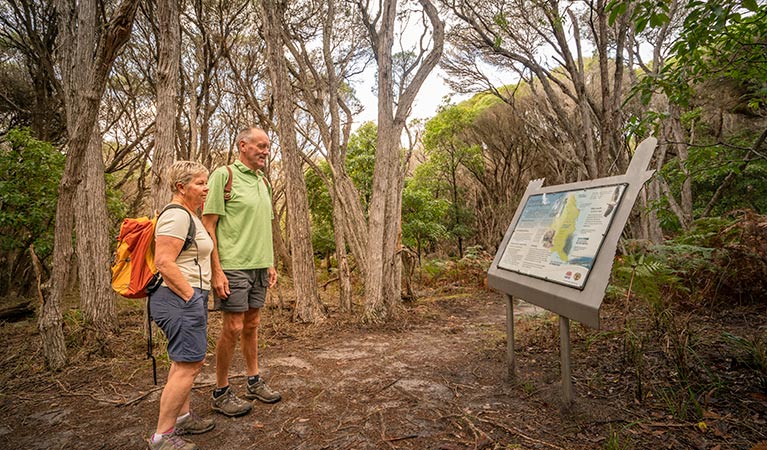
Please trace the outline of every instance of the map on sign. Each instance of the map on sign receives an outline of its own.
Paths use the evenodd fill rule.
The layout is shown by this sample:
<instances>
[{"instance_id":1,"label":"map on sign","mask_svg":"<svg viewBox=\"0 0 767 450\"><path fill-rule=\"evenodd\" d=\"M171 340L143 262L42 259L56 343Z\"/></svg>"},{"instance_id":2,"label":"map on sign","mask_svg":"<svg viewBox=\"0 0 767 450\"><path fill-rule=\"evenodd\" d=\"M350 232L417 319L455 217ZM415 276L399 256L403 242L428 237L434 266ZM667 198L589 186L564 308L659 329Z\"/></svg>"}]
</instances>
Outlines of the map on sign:
<instances>
[{"instance_id":1,"label":"map on sign","mask_svg":"<svg viewBox=\"0 0 767 450\"><path fill-rule=\"evenodd\" d=\"M526 202L498 264L499 268L580 289L584 286L627 184L617 184L576 190L531 195Z\"/></svg>"}]
</instances>

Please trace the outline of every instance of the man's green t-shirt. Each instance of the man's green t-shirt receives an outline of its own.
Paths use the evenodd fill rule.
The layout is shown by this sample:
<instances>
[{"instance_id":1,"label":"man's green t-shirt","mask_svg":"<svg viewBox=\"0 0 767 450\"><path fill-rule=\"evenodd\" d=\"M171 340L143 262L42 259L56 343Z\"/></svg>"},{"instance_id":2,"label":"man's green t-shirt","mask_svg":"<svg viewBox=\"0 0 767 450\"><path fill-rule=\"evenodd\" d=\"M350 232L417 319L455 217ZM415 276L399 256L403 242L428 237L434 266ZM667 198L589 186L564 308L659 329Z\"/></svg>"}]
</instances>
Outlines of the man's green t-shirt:
<instances>
[{"instance_id":1,"label":"man's green t-shirt","mask_svg":"<svg viewBox=\"0 0 767 450\"><path fill-rule=\"evenodd\" d=\"M209 190L202 213L219 215L216 231L217 247L222 270L244 270L274 267L274 260L271 221L273 216L272 209L271 196L261 172L253 171L238 160L232 166L232 187L230 200L224 201L224 187L229 176L226 167L220 167L211 174L208 181Z\"/></svg>"}]
</instances>

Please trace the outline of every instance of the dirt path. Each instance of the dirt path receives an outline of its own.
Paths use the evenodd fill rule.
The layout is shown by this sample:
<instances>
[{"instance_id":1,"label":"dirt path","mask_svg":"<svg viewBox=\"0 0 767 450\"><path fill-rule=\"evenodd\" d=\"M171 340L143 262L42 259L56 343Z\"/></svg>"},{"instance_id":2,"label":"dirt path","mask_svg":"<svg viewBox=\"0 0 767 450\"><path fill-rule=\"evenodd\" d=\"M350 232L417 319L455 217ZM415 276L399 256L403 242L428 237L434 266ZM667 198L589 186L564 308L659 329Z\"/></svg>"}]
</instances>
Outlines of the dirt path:
<instances>
[{"instance_id":1,"label":"dirt path","mask_svg":"<svg viewBox=\"0 0 767 450\"><path fill-rule=\"evenodd\" d=\"M274 405L256 403L253 414L240 418L225 418L209 410L210 386L215 382L213 365L209 363L198 378L197 388L193 392L193 407L199 414L216 419L216 427L212 432L190 438L204 449L230 449L401 448L446 448L475 440L474 433L461 417L483 411L505 387L502 380L503 366L494 349L503 335L505 314L503 304L494 296L478 299L462 295L423 303L413 309L417 320L407 320L399 326L367 329L349 325L323 331L323 326L310 327L295 334L270 327L265 319L266 348L261 349L262 372L272 386L282 392L284 400ZM127 383L121 383L118 374L128 375L105 366L90 368L79 376L71 370L47 382L47 388L38 388L19 396L3 395L0 440L3 449L142 448L142 439L153 429L160 392L151 386L145 361L139 360ZM232 384L239 392L244 388L244 365L240 357L236 358ZM149 390L150 394L126 407L118 405L137 399ZM167 373L161 367L159 376L161 384ZM213 331L217 320L213 312L211 319Z\"/></svg>"},{"instance_id":2,"label":"dirt path","mask_svg":"<svg viewBox=\"0 0 767 450\"><path fill-rule=\"evenodd\" d=\"M519 379L514 385L506 379L505 348L505 308L497 294L479 293L420 300L408 308L401 322L383 327L365 327L332 319L324 325L303 327L266 315L262 332L262 374L284 397L277 405L255 404L254 412L242 418L228 418L212 413L208 402L215 376L210 356L193 392L192 407L202 416L216 419L214 431L189 438L203 449L394 449L535 448L585 449L600 448L638 417L626 402L626 392L615 392L609 383L597 387L584 377L587 364L573 364L577 400L571 411L560 410L559 374L555 319L533 308L515 311L526 339L518 335ZM54 379L42 372L26 380L15 380L3 393L0 405L0 449L143 449L142 440L154 429L160 393L152 384L148 362L142 359L140 334L133 331L125 337L133 358L97 359L71 368ZM715 448L686 424L644 429L641 448ZM232 385L241 393L245 382L242 359L236 359ZM211 314L211 330L215 336L218 318ZM647 416L647 423L672 421ZM748 447L724 443L719 449ZM160 368L160 384L168 368Z\"/></svg>"}]
</instances>

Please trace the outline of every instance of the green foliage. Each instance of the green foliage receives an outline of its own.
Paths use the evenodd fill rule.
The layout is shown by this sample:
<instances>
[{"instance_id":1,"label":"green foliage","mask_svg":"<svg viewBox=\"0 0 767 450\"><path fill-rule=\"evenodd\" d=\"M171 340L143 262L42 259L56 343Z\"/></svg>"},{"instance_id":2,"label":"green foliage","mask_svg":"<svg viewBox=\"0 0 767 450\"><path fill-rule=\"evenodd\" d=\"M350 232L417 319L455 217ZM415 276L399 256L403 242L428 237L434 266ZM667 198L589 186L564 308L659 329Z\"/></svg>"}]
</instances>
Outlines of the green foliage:
<instances>
[{"instance_id":1,"label":"green foliage","mask_svg":"<svg viewBox=\"0 0 767 450\"><path fill-rule=\"evenodd\" d=\"M7 140L0 148L0 257L10 266L5 269L11 285L23 289L28 288L34 272L29 268L30 261L25 255L30 245L34 245L35 252L45 267L53 251L58 188L64 168L65 156L50 144L33 138L27 129L11 129L7 135ZM126 206L123 202L119 190L113 187L115 183L113 177L106 175L107 191L107 205L111 225L119 224L126 213Z\"/></svg>"},{"instance_id":2,"label":"green foliage","mask_svg":"<svg viewBox=\"0 0 767 450\"><path fill-rule=\"evenodd\" d=\"M405 245L417 249L418 253L428 244L434 244L439 240L447 237L447 230L442 221L450 206L448 202L444 199L435 198L434 194L427 188L406 180L403 192L402 207L402 237Z\"/></svg>"},{"instance_id":3,"label":"green foliage","mask_svg":"<svg viewBox=\"0 0 767 450\"><path fill-rule=\"evenodd\" d=\"M377 126L371 122L367 122L360 127L350 138L348 148L346 162L346 170L360 194L363 205L363 209L366 211L372 195L372 186L375 163L375 159L377 135Z\"/></svg>"},{"instance_id":4,"label":"green foliage","mask_svg":"<svg viewBox=\"0 0 767 450\"><path fill-rule=\"evenodd\" d=\"M729 191L742 194L725 195L715 204L709 215L720 216L737 209L752 209L760 213L767 212L767 172L767 159L755 159L743 168L743 161L747 151L742 148L729 145L716 144L707 146L690 146L686 169L690 176L694 194L693 216L700 216L707 206L709 201L731 171L735 176ZM672 193L678 194L687 176L676 159L672 159L661 169L660 174L667 182ZM663 198L658 205L662 225L666 230L676 232L680 231L678 220L669 210L667 199ZM730 141L735 144L746 144L734 137Z\"/></svg>"},{"instance_id":5,"label":"green foliage","mask_svg":"<svg viewBox=\"0 0 767 450\"><path fill-rule=\"evenodd\" d=\"M25 251L30 244L34 244L36 253L43 260L53 252L53 237L58 185L63 171L65 157L50 144L33 139L28 130L12 129L7 136L7 145L0 147L0 221L0 251L7 252Z\"/></svg>"},{"instance_id":6,"label":"green foliage","mask_svg":"<svg viewBox=\"0 0 767 450\"><path fill-rule=\"evenodd\" d=\"M432 259L431 258L422 260L421 267L422 274L427 278L427 281L432 280L437 280L446 269L448 261L442 259L436 258Z\"/></svg>"},{"instance_id":7,"label":"green foliage","mask_svg":"<svg viewBox=\"0 0 767 450\"><path fill-rule=\"evenodd\" d=\"M629 284L632 294L647 301L656 313L664 310L664 306L674 302L688 302L696 304L713 304L718 302L739 303L763 303L767 292L767 260L764 256L767 252L767 217L748 210L738 210L720 217L713 217L696 220L687 232L661 245L649 245L636 241L627 241L628 254L617 257L613 268L612 283L607 292L614 298L627 298Z\"/></svg>"},{"instance_id":8,"label":"green foliage","mask_svg":"<svg viewBox=\"0 0 767 450\"><path fill-rule=\"evenodd\" d=\"M666 259L657 253L657 247L643 247L637 243L629 243L628 246L631 252L616 258L613 268L611 284L612 288L611 293L621 298L637 297L648 303L656 314L665 309L669 300L687 293L688 289L683 285L682 280Z\"/></svg>"},{"instance_id":9,"label":"green foliage","mask_svg":"<svg viewBox=\"0 0 767 450\"><path fill-rule=\"evenodd\" d=\"M737 355L737 360L753 370L762 388L767 388L767 330L763 330L761 334L757 334L750 339L734 335L727 332L723 332L723 339Z\"/></svg>"},{"instance_id":10,"label":"green foliage","mask_svg":"<svg viewBox=\"0 0 767 450\"><path fill-rule=\"evenodd\" d=\"M729 78L750 91L745 101L753 111L767 106L767 61L763 57L767 50L767 6L758 4L755 0L715 0L711 1L689 0L683 6L684 15L679 36L672 45L669 59L670 63L663 67L658 77L646 78L638 88L646 104L655 89L661 89L673 103L688 105L693 95L692 85L711 79ZM641 1L627 0L613 0L607 5L611 23L633 6L632 18L636 32L640 33L647 28L659 28L670 23L670 0L645 0Z\"/></svg>"},{"instance_id":11,"label":"green foliage","mask_svg":"<svg viewBox=\"0 0 767 450\"><path fill-rule=\"evenodd\" d=\"M764 256L767 252L767 217L755 213L749 210L739 210L726 214L721 218L708 218L695 221L688 233L681 235L662 249L682 249L680 253L668 252L664 255L681 276L687 279L692 291L692 301L711 303L723 301L730 303L763 303L767 292L767 260ZM694 252L684 251L695 248Z\"/></svg>"},{"instance_id":12,"label":"green foliage","mask_svg":"<svg viewBox=\"0 0 767 450\"><path fill-rule=\"evenodd\" d=\"M492 263L493 257L487 253L479 246L471 246L466 249L464 258L456 260L435 260L427 261L423 266L423 271L431 278L426 282L435 282L448 283L454 285L470 286L477 288L486 288L486 279L487 271Z\"/></svg>"},{"instance_id":13,"label":"green foliage","mask_svg":"<svg viewBox=\"0 0 767 450\"><path fill-rule=\"evenodd\" d=\"M426 123L423 141L425 150L428 154L443 146L451 145L456 146L467 146L461 139L460 133L473 122L476 116L484 107L484 100L485 96L475 96L473 100L461 103L460 105L448 105L440 109L439 113L433 118Z\"/></svg>"},{"instance_id":14,"label":"green foliage","mask_svg":"<svg viewBox=\"0 0 767 450\"><path fill-rule=\"evenodd\" d=\"M350 137L345 164L345 169L358 191L364 209L366 210L372 194L372 183L375 164L375 157L377 134L377 127L372 121L364 124ZM305 178L312 225L312 236L313 248L317 254L326 255L335 251L335 245L332 216L333 212L332 199L325 183L319 175L313 170L308 170L305 174ZM318 166L325 176L330 177L330 169L327 161L320 161Z\"/></svg>"},{"instance_id":15,"label":"green foliage","mask_svg":"<svg viewBox=\"0 0 767 450\"><path fill-rule=\"evenodd\" d=\"M669 244L676 244L692 251L696 250L703 251L702 257L711 260L713 253L713 247L720 245L720 241L719 236L722 230L729 228L736 223L733 217L714 217L702 218L695 221L687 232L669 241ZM685 261L679 261L681 264Z\"/></svg>"},{"instance_id":16,"label":"green foliage","mask_svg":"<svg viewBox=\"0 0 767 450\"><path fill-rule=\"evenodd\" d=\"M638 95L646 106L660 92L672 103L681 107L683 125L688 135L695 136L695 145L690 145L688 158L683 168L677 159L668 160L659 173L668 183L674 197L678 199L684 182L692 182L693 217L699 217L704 211L709 215L721 215L734 209L749 208L761 213L767 212L767 185L764 181L767 174L767 160L752 157L746 165L745 158L761 131L741 126L713 126L710 116L714 107L704 94L714 89L726 89L726 113L737 113L753 123L753 117L767 114L767 24L767 4L750 0L687 0L672 10L670 0L612 0L607 7L612 23L630 10L636 32L668 26L674 38L664 64L654 76L645 76L633 90L633 95ZM630 121L630 129L645 136L667 116L661 112L653 112ZM665 197L656 204L664 232L679 233L681 228ZM726 180L727 193L739 193L721 196L709 211L709 202Z\"/></svg>"},{"instance_id":17,"label":"green foliage","mask_svg":"<svg viewBox=\"0 0 767 450\"><path fill-rule=\"evenodd\" d=\"M322 255L329 254L335 250L335 244L333 232L332 207L332 200L329 192L324 182L314 170L308 170L305 174L305 180L307 188L307 194L310 212L312 236L312 243L315 253ZM318 164L321 171L328 176L330 171L327 162L323 161Z\"/></svg>"},{"instance_id":18,"label":"green foliage","mask_svg":"<svg viewBox=\"0 0 767 450\"><path fill-rule=\"evenodd\" d=\"M480 112L490 104L486 100L486 96L475 96L474 98L458 105L448 105L442 108L436 117L427 122L423 139L425 152L429 158L427 162L417 168L414 177L421 185L428 186L437 196L445 199L449 204L449 210L445 216L444 225L450 236L457 240L471 236L473 232L474 211L469 208L467 204L462 173L468 169L481 175L483 168L481 147L474 145L470 145L465 142L464 135Z\"/></svg>"}]
</instances>

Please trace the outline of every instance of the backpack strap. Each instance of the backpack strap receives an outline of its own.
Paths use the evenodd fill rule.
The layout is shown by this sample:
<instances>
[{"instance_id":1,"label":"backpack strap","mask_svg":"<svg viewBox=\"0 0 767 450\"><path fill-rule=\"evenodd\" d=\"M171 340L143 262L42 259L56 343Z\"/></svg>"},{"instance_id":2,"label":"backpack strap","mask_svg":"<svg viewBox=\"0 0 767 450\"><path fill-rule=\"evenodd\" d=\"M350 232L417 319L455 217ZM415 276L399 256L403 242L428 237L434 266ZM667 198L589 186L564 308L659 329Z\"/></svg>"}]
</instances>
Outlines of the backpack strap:
<instances>
[{"instance_id":1,"label":"backpack strap","mask_svg":"<svg viewBox=\"0 0 767 450\"><path fill-rule=\"evenodd\" d=\"M228 177L227 182L224 187L224 200L225 202L230 200L231 198L232 182L233 177L232 170L230 165L227 165L226 168L228 173Z\"/></svg>"},{"instance_id":2,"label":"backpack strap","mask_svg":"<svg viewBox=\"0 0 767 450\"><path fill-rule=\"evenodd\" d=\"M152 320L150 304L150 296L147 296L146 300L147 322L147 359L151 359L152 363L153 379L154 385L157 385L157 375L156 360L153 354L152 325L151 327Z\"/></svg>"},{"instance_id":3,"label":"backpack strap","mask_svg":"<svg viewBox=\"0 0 767 450\"><path fill-rule=\"evenodd\" d=\"M180 205L174 203L170 203L165 206L158 216L158 219L165 212L170 209L182 209L188 214L189 218L189 225L184 243L181 250L182 252L188 249L194 242L195 237L196 233L196 227L190 212L184 207Z\"/></svg>"},{"instance_id":4,"label":"backpack strap","mask_svg":"<svg viewBox=\"0 0 767 450\"><path fill-rule=\"evenodd\" d=\"M224 194L224 202L231 200L232 183L233 177L231 166L227 164L226 168L228 173L228 178L223 190ZM270 200L272 196L272 188L266 178L266 174L262 174L262 179L266 187L269 194Z\"/></svg>"}]
</instances>

